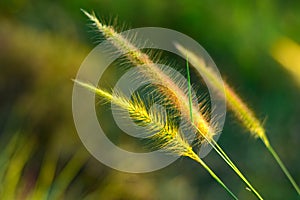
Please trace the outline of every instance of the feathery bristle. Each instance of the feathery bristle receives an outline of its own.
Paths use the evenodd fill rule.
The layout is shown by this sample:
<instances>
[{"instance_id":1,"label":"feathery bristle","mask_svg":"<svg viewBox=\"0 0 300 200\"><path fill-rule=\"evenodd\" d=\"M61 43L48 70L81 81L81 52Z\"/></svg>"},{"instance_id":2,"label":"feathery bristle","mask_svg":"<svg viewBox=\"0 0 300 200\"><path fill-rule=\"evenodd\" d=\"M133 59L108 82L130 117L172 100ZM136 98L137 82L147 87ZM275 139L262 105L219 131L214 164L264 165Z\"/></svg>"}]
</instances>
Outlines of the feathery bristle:
<instances>
[{"instance_id":1,"label":"feathery bristle","mask_svg":"<svg viewBox=\"0 0 300 200\"><path fill-rule=\"evenodd\" d=\"M173 104L173 106L179 110L184 118L191 123L190 118L190 110L188 98L188 95L167 75L151 60L147 54L143 53L137 48L127 39L118 33L111 27L102 24L97 18L94 14L89 14L84 11L84 12L90 19L95 25L98 29L121 53L126 55L127 59L134 65L139 67L144 76L150 79L155 81L158 85L160 84L164 86L165 89L161 90L163 94L169 97ZM208 131L214 129L209 124L205 116L204 117L197 106L193 105L192 108L193 115L194 117L193 122L200 131L203 136L204 134L206 139L212 139L215 134L215 131ZM203 141L203 137L198 137Z\"/></svg>"},{"instance_id":2,"label":"feathery bristle","mask_svg":"<svg viewBox=\"0 0 300 200\"><path fill-rule=\"evenodd\" d=\"M156 110L148 112L143 102L138 96L135 96L130 100L122 96L122 94L112 95L92 85L77 80L73 80L78 84L83 87L106 99L108 101L115 104L126 111L130 113L133 120L139 122L139 125L149 127L151 131L156 130L158 131L149 137L151 139L156 142L150 143L155 146L164 151L175 155L188 157L194 160L204 167L215 180L235 199L237 198L228 188L221 180L205 163L193 150L191 145L187 142L183 136L179 131L173 124L165 115L161 115L161 112L157 112ZM164 120L164 116L166 119Z\"/></svg>"},{"instance_id":3,"label":"feathery bristle","mask_svg":"<svg viewBox=\"0 0 300 200\"><path fill-rule=\"evenodd\" d=\"M254 114L253 112L239 96L239 95L235 93L233 89L228 86L225 82L220 82L215 72L208 66L206 64L203 58L197 56L192 52L186 49L180 45L176 44L177 49L184 55L188 55L191 63L197 68L199 68L203 73L210 81L212 86L214 86L217 90L222 91L224 87L226 97L226 101L228 106L232 111L240 122L248 129L253 136L261 139L265 145L268 150L272 155L298 194L300 196L300 189L299 187L283 163L271 145L264 129L261 123ZM260 197L260 195L256 192L257 196Z\"/></svg>"},{"instance_id":4,"label":"feathery bristle","mask_svg":"<svg viewBox=\"0 0 300 200\"><path fill-rule=\"evenodd\" d=\"M129 113L131 118L139 125L149 129L149 132L154 130L157 132L153 135L149 135L149 138L153 140L153 145L158 145L154 148L159 148L169 153L176 154L180 156L187 156L197 161L198 160L197 155L193 152L192 148L188 143L183 137L183 136L179 131L167 117L168 116L162 116L160 112L155 111L157 110L149 111L147 110L145 105L139 96L133 96L132 100L128 99L120 93L118 92L113 95L105 91L90 84L82 82L78 80L74 80L74 82L110 102L118 106L125 111Z\"/></svg>"},{"instance_id":5,"label":"feathery bristle","mask_svg":"<svg viewBox=\"0 0 300 200\"><path fill-rule=\"evenodd\" d=\"M267 144L269 143L263 127L259 120L256 117L253 112L239 96L234 91L227 83L220 81L215 73L212 68L211 68L205 63L204 59L196 55L192 52L186 49L182 46L176 43L176 48L184 55L188 55L190 61L194 67L199 69L203 74L210 81L211 85L217 89L220 92L224 91L226 96L226 102L228 106L233 112L238 119L250 132L254 137L259 137Z\"/></svg>"}]
</instances>

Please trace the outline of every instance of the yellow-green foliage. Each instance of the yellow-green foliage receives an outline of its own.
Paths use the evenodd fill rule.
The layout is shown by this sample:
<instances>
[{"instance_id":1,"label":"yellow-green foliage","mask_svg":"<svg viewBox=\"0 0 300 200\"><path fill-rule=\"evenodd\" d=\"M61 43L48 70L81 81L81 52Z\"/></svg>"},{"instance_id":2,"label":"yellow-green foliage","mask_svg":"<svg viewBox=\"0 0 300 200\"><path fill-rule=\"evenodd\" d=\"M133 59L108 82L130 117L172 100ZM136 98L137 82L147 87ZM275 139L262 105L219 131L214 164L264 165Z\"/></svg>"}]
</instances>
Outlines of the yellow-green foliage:
<instances>
[{"instance_id":1,"label":"yellow-green foliage","mask_svg":"<svg viewBox=\"0 0 300 200\"><path fill-rule=\"evenodd\" d=\"M0 199L16 199L18 191L18 185L22 176L22 172L34 148L34 141L27 141L25 144L25 138L20 136L20 134L16 134L7 145L3 148L3 152L1 152L0 157L1 158L0 163L0 179L1 183L0 188Z\"/></svg>"}]
</instances>

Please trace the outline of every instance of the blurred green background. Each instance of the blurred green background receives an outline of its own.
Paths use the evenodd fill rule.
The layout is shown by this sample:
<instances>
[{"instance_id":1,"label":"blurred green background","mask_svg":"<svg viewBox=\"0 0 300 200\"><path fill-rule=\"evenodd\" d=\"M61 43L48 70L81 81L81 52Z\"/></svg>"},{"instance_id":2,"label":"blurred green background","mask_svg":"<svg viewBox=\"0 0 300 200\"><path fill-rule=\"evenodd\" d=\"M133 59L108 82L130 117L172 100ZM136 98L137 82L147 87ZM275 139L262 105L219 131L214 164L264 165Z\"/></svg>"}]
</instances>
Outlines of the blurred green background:
<instances>
[{"instance_id":1,"label":"blurred green background","mask_svg":"<svg viewBox=\"0 0 300 200\"><path fill-rule=\"evenodd\" d=\"M151 200L162 199L230 199L225 191L196 163L189 159L182 158L166 168L155 172L144 174L131 174L119 172L103 165L89 155L78 138L72 118L71 103L73 82L71 81L84 58L97 43L96 34L87 26L88 21L80 9L93 10L105 21L117 16L120 26L124 23L133 28L150 26L163 27L179 31L193 38L201 44L212 57L223 76L251 106L260 119L265 119L265 126L271 141L298 184L300 183L300 160L299 155L300 131L300 93L299 76L290 73L300 71L300 51L296 51L300 42L300 1L248 1L144 0L89 0L57 1L1 0L0 6L0 199L99 199L116 200L139 199ZM256 140L237 124L229 112L223 133L219 140L220 144L266 199L296 199L296 193L293 189L261 142ZM216 153L212 152L204 159L241 199L255 199L228 167L219 158ZM272 53L278 42L283 36L293 42L294 47L278 48L276 56ZM294 65L282 61L278 55L295 58Z\"/></svg>"}]
</instances>

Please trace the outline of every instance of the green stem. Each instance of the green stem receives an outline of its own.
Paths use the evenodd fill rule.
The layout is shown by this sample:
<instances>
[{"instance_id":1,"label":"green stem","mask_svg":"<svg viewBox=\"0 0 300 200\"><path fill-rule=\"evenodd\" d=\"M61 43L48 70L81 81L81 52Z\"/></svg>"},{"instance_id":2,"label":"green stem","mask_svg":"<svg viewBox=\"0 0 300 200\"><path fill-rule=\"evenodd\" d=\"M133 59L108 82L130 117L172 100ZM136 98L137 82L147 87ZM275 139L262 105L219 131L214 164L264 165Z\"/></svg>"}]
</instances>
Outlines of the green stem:
<instances>
[{"instance_id":1,"label":"green stem","mask_svg":"<svg viewBox=\"0 0 300 200\"><path fill-rule=\"evenodd\" d=\"M236 166L222 149L217 143L216 141L212 139L213 140L208 139L204 134L201 134L212 147L218 154L233 170L242 180L249 188L252 193L260 200L263 200L262 196L256 191L256 190L245 177ZM199 133L201 133L199 129L193 124L193 125Z\"/></svg>"},{"instance_id":2,"label":"green stem","mask_svg":"<svg viewBox=\"0 0 300 200\"><path fill-rule=\"evenodd\" d=\"M191 90L191 81L189 67L188 57L187 55L186 60L187 73L188 85L188 92L189 96L188 94L189 101L189 105L190 115L191 121L193 124L193 120L192 105Z\"/></svg>"},{"instance_id":3,"label":"green stem","mask_svg":"<svg viewBox=\"0 0 300 200\"><path fill-rule=\"evenodd\" d=\"M209 166L206 165L203 161L203 160L198 157L198 159L195 159L198 163L202 165L210 174L225 190L234 198L232 199L238 200L238 199L231 191L221 180L209 167Z\"/></svg>"},{"instance_id":4,"label":"green stem","mask_svg":"<svg viewBox=\"0 0 300 200\"><path fill-rule=\"evenodd\" d=\"M261 196L256 190L244 176L236 166L227 155L217 143L213 140L214 146L218 147L217 148L221 153L221 154L221 155L219 154L219 151L218 153L223 159L222 154L225 158L226 163L230 166L243 181L255 195L258 199L263 200L263 198Z\"/></svg>"},{"instance_id":5,"label":"green stem","mask_svg":"<svg viewBox=\"0 0 300 200\"><path fill-rule=\"evenodd\" d=\"M188 83L188 89L190 116L192 124L197 130L208 142L221 157L235 172L243 181L250 189L253 193L258 199L263 200L263 199L261 196L254 188L239 170L234 164L231 160L219 145L212 139L211 141L203 134L201 134L201 131L194 125L193 120L192 106L191 91L190 70L189 72L189 70L188 55L186 58L187 75ZM204 166L208 171L209 167L208 169Z\"/></svg>"},{"instance_id":6,"label":"green stem","mask_svg":"<svg viewBox=\"0 0 300 200\"><path fill-rule=\"evenodd\" d=\"M281 160L278 155L273 148L269 143L266 143L264 142L265 145L268 150L272 155L275 159L286 176L289 179L290 183L291 183L298 194L299 196L300 194L300 190L297 184L285 166Z\"/></svg>"}]
</instances>

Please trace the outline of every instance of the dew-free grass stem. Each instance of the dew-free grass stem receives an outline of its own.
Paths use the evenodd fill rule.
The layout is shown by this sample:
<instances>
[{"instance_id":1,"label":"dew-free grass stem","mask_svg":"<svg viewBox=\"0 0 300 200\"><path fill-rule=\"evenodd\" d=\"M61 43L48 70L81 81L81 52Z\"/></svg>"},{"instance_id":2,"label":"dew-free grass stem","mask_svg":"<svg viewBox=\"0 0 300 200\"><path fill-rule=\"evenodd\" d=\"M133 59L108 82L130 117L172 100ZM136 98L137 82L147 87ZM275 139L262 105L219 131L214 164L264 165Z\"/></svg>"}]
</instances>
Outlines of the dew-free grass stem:
<instances>
[{"instance_id":1,"label":"dew-free grass stem","mask_svg":"<svg viewBox=\"0 0 300 200\"><path fill-rule=\"evenodd\" d=\"M191 147L184 143L185 147L188 150L178 154L181 155L187 156L194 160L203 166L208 172L224 189L235 199L237 199L237 198L228 188L209 167L205 164L203 160L201 160L197 154L193 151ZM128 100L125 99L120 101L121 100L116 99L110 94L89 84L85 83L82 82L77 80L73 80L74 82L87 89L93 92L98 95L103 97L108 100L116 104L116 103L120 105L119 106L124 108L127 109L130 107L131 107ZM166 130L172 130L172 128L170 128ZM147 112L143 112L141 113L145 113ZM152 121L151 118L150 121Z\"/></svg>"},{"instance_id":2,"label":"dew-free grass stem","mask_svg":"<svg viewBox=\"0 0 300 200\"><path fill-rule=\"evenodd\" d=\"M196 158L199 158L194 160L196 161L202 165L210 174L229 194L235 199L237 199L237 198L229 189L218 177L202 160L198 157ZM190 116L192 124L193 124L193 118L192 107L191 90L191 84L190 75L189 66L188 57L187 55L186 60L187 75L188 83L188 94L189 102Z\"/></svg>"},{"instance_id":3,"label":"dew-free grass stem","mask_svg":"<svg viewBox=\"0 0 300 200\"><path fill-rule=\"evenodd\" d=\"M295 189L300 197L300 190L298 186L277 154L271 146L264 129L261 123L250 109L234 91L233 89L228 86L225 82L219 82L217 76L205 63L203 59L198 57L192 52L186 49L180 45L176 45L177 49L183 54L187 54L189 57L192 64L197 68L201 69L202 71L211 82L214 87L220 91L224 91L227 98L227 105L235 114L237 118L250 132L254 136L261 139L270 153L271 153L274 158Z\"/></svg>"},{"instance_id":4,"label":"dew-free grass stem","mask_svg":"<svg viewBox=\"0 0 300 200\"><path fill-rule=\"evenodd\" d=\"M209 166L206 165L203 161L203 160L198 157L197 157L198 159L196 160L195 158L195 162L196 161L204 167L210 174L224 189L236 200L238 200L238 199L231 191L220 179L209 167Z\"/></svg>"},{"instance_id":5,"label":"dew-free grass stem","mask_svg":"<svg viewBox=\"0 0 300 200\"><path fill-rule=\"evenodd\" d=\"M269 142L268 145L266 143L265 145L268 150L272 155L275 159L278 164L282 170L293 186L294 188L297 192L300 197L300 190L297 184L285 166L276 152L270 144Z\"/></svg>"},{"instance_id":6,"label":"dew-free grass stem","mask_svg":"<svg viewBox=\"0 0 300 200\"><path fill-rule=\"evenodd\" d=\"M212 147L219 155L234 171L243 181L250 189L250 190L258 199L263 200L262 196L256 191L256 190L244 176L234 164L231 160L227 155L217 143L217 142L212 139L213 140L209 140L203 133L203 136L208 142ZM197 131L201 133L199 129L193 123L193 125Z\"/></svg>"},{"instance_id":7,"label":"dew-free grass stem","mask_svg":"<svg viewBox=\"0 0 300 200\"><path fill-rule=\"evenodd\" d=\"M231 160L223 150L217 143L213 138L211 140L206 137L205 134L202 134L203 136L212 147L220 156L235 172L243 181L250 189L250 190L258 199L263 200L263 199L261 196L254 188L239 170L234 164ZM199 129L193 122L192 104L191 97L191 86L190 75L188 59L188 55L187 54L186 61L187 74L188 82L188 95L189 99L190 115L191 120L192 124L196 129L200 134L201 132Z\"/></svg>"},{"instance_id":8,"label":"dew-free grass stem","mask_svg":"<svg viewBox=\"0 0 300 200\"><path fill-rule=\"evenodd\" d=\"M225 92L227 99L227 103L237 118L250 132L253 136L262 140L268 150L272 155L288 179L295 189L300 197L300 191L299 187L275 151L270 144L270 143L265 132L266 132L262 125L255 115L237 94L224 82L222 87L222 85L215 73L211 70L209 68L205 63L203 59L198 57L192 52L186 49L180 45L176 45L177 49L183 54L188 54L190 58L192 64L196 67L202 70L202 71L209 79L218 90L223 91L223 86L224 86Z\"/></svg>"},{"instance_id":9,"label":"dew-free grass stem","mask_svg":"<svg viewBox=\"0 0 300 200\"><path fill-rule=\"evenodd\" d=\"M186 56L186 66L187 70L188 86L188 95L189 93L188 97L189 101L189 105L190 115L191 121L193 124L193 119L192 104L191 91L191 87L190 72L189 67L188 56Z\"/></svg>"},{"instance_id":10,"label":"dew-free grass stem","mask_svg":"<svg viewBox=\"0 0 300 200\"><path fill-rule=\"evenodd\" d=\"M251 192L253 192L256 197L261 200L263 200L263 198L261 196L256 190L244 176L236 166L227 155L219 145L213 140L212 140L214 144L215 148L216 146L219 152L220 151L221 153L225 158L226 163L229 164L229 165L237 174L244 182L249 188Z\"/></svg>"}]
</instances>

